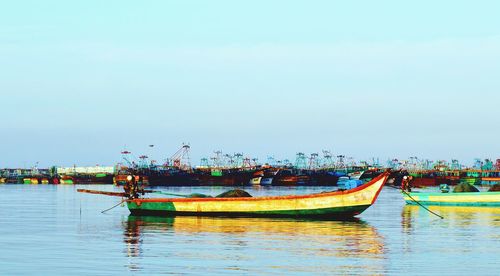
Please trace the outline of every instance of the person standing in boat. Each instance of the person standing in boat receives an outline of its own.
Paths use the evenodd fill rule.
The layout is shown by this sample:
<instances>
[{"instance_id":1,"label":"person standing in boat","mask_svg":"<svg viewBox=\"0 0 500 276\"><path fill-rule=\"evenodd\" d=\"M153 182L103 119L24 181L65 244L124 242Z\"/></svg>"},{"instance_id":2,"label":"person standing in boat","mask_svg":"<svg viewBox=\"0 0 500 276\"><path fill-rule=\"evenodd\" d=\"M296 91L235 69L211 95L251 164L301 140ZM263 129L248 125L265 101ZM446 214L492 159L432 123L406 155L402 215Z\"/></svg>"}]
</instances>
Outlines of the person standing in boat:
<instances>
[{"instance_id":1,"label":"person standing in boat","mask_svg":"<svg viewBox=\"0 0 500 276\"><path fill-rule=\"evenodd\" d=\"M413 180L412 176L404 176L402 182L401 189L408 192L411 192L411 185L410 185L412 178Z\"/></svg>"},{"instance_id":2,"label":"person standing in boat","mask_svg":"<svg viewBox=\"0 0 500 276\"><path fill-rule=\"evenodd\" d=\"M140 176L136 176L131 175L127 176L127 180L124 186L124 190L129 199L134 199L139 197L139 193L140 193L144 194L144 190L139 185L140 180Z\"/></svg>"}]
</instances>

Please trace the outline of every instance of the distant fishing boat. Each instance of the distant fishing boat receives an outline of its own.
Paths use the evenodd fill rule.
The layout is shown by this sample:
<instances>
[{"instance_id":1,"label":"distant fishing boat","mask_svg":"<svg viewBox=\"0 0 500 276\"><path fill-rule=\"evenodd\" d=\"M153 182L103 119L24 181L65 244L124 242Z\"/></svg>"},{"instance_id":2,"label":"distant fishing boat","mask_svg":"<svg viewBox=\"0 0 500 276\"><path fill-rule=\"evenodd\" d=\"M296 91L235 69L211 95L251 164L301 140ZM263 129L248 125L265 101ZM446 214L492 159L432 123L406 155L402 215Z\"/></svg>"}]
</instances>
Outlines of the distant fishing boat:
<instances>
[{"instance_id":1,"label":"distant fishing boat","mask_svg":"<svg viewBox=\"0 0 500 276\"><path fill-rule=\"evenodd\" d=\"M349 173L348 174L348 175L350 179L359 180L362 175L363 175L364 171L357 171Z\"/></svg>"},{"instance_id":2,"label":"distant fishing boat","mask_svg":"<svg viewBox=\"0 0 500 276\"><path fill-rule=\"evenodd\" d=\"M280 169L270 168L272 169L268 169L264 170L264 173L260 181L260 185L263 186L272 185L275 177L280 171Z\"/></svg>"},{"instance_id":3,"label":"distant fishing boat","mask_svg":"<svg viewBox=\"0 0 500 276\"><path fill-rule=\"evenodd\" d=\"M69 176L61 176L59 180L59 183L62 184L73 184L75 183L73 179L73 177Z\"/></svg>"},{"instance_id":4,"label":"distant fishing boat","mask_svg":"<svg viewBox=\"0 0 500 276\"><path fill-rule=\"evenodd\" d=\"M337 172L324 170L318 170L316 171L312 171L308 172L309 180L310 181L306 184L308 185L329 186L337 186L337 184L339 180L339 176Z\"/></svg>"},{"instance_id":5,"label":"distant fishing boat","mask_svg":"<svg viewBox=\"0 0 500 276\"><path fill-rule=\"evenodd\" d=\"M262 178L260 175L259 177L255 177L251 179L250 178L249 184L252 185L260 185L261 183Z\"/></svg>"},{"instance_id":6,"label":"distant fishing boat","mask_svg":"<svg viewBox=\"0 0 500 276\"><path fill-rule=\"evenodd\" d=\"M294 170L292 169L280 169L273 177L272 185L277 186L289 186L304 185L308 183L309 183L310 177Z\"/></svg>"},{"instance_id":7,"label":"distant fishing boat","mask_svg":"<svg viewBox=\"0 0 500 276\"><path fill-rule=\"evenodd\" d=\"M260 182L260 185L266 186L267 185L272 185L273 183L273 177L263 177Z\"/></svg>"},{"instance_id":8,"label":"distant fishing boat","mask_svg":"<svg viewBox=\"0 0 500 276\"><path fill-rule=\"evenodd\" d=\"M435 192L431 193L415 192L411 192L407 194L404 194L404 198L407 204L414 205L419 203L423 205L453 206L500 206L500 192L474 192L452 193L447 193ZM414 202L417 201L418 203Z\"/></svg>"},{"instance_id":9,"label":"distant fishing boat","mask_svg":"<svg viewBox=\"0 0 500 276\"><path fill-rule=\"evenodd\" d=\"M253 177L250 179L248 184L253 185L260 185L264 175L264 170L259 170L253 173Z\"/></svg>"},{"instance_id":10,"label":"distant fishing boat","mask_svg":"<svg viewBox=\"0 0 500 276\"><path fill-rule=\"evenodd\" d=\"M411 185L413 187L424 187L439 186L440 184L455 185L461 180L459 176L451 173L436 171L423 171L419 172L411 172L409 173L413 178Z\"/></svg>"},{"instance_id":11,"label":"distant fishing boat","mask_svg":"<svg viewBox=\"0 0 500 276\"><path fill-rule=\"evenodd\" d=\"M23 184L39 184L39 180L38 179L33 177L34 178L24 178L23 180Z\"/></svg>"},{"instance_id":12,"label":"distant fishing boat","mask_svg":"<svg viewBox=\"0 0 500 276\"><path fill-rule=\"evenodd\" d=\"M390 172L385 172L371 181L353 189L305 195L297 195L262 197L200 198L139 198L125 200L132 215L157 215L161 216L176 215L221 216L277 217L340 218L349 218L360 214L374 203L387 180Z\"/></svg>"},{"instance_id":13,"label":"distant fishing boat","mask_svg":"<svg viewBox=\"0 0 500 276\"><path fill-rule=\"evenodd\" d=\"M500 182L500 177L482 177L482 181L485 182Z\"/></svg>"}]
</instances>

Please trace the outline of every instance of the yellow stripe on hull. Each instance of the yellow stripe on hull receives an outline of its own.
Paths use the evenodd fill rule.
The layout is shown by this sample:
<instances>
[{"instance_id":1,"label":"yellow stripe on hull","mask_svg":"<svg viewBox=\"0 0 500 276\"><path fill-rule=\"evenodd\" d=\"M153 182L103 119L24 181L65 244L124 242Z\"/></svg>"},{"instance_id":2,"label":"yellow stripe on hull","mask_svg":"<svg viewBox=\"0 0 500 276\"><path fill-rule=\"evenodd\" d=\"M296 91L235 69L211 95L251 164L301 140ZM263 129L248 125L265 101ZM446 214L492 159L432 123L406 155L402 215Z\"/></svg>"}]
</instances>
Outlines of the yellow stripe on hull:
<instances>
[{"instance_id":1,"label":"yellow stripe on hull","mask_svg":"<svg viewBox=\"0 0 500 276\"><path fill-rule=\"evenodd\" d=\"M261 212L287 210L302 210L319 209L352 206L371 205L373 200L374 196L383 184L384 180L379 180L376 184L362 191L340 195L303 198L283 199L269 199L263 198L259 200L242 200L220 201L191 201L185 202L173 201L176 211L183 212Z\"/></svg>"}]
</instances>

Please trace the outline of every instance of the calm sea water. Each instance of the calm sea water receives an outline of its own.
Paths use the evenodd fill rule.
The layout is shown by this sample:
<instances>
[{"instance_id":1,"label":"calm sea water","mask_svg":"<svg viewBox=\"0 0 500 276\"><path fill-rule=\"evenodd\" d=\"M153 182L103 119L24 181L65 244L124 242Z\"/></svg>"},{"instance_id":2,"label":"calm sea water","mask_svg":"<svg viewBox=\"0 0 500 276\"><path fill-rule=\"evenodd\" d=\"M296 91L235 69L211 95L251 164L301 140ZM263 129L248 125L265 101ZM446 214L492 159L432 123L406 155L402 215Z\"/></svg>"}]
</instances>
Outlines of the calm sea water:
<instances>
[{"instance_id":1,"label":"calm sea water","mask_svg":"<svg viewBox=\"0 0 500 276\"><path fill-rule=\"evenodd\" d=\"M172 218L131 217L125 207L118 207L104 214L100 212L118 203L120 198L76 193L77 187L112 191L120 189L109 185L76 186L52 185L0 185L0 275L33 275L62 274L67 275L206 274L363 274L369 275L402 274L498 275L500 270L500 208L478 208L433 207L432 210L446 217L441 220L417 206L405 206L398 190L384 188L376 204L359 216L359 220L347 222L276 219L176 217ZM261 188L245 187L252 195L289 194L301 194L329 190L321 187L275 188ZM163 188L165 192L219 194L228 188L185 187L181 188Z\"/></svg>"}]
</instances>

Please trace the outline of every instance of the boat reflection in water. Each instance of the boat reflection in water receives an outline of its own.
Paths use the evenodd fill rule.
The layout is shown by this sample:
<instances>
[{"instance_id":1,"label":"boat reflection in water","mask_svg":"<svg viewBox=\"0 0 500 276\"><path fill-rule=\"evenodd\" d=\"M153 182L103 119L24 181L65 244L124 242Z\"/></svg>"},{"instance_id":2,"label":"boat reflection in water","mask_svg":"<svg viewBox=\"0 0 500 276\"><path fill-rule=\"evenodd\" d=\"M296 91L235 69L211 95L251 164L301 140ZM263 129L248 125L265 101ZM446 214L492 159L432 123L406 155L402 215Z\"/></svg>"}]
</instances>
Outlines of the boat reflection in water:
<instances>
[{"instance_id":1,"label":"boat reflection in water","mask_svg":"<svg viewBox=\"0 0 500 276\"><path fill-rule=\"evenodd\" d=\"M458 228L462 229L465 227L472 226L476 227L480 226L493 227L500 227L500 207L485 207L463 206L425 206L430 210L444 217L444 222L442 227ZM428 222L428 220L433 220L438 218L421 207L414 205L406 205L403 210L402 219L403 229L410 230L418 218L420 224Z\"/></svg>"},{"instance_id":2,"label":"boat reflection in water","mask_svg":"<svg viewBox=\"0 0 500 276\"><path fill-rule=\"evenodd\" d=\"M124 240L126 244L126 253L132 264L129 268L136 271L141 269L140 263L149 260L154 256L158 260L163 256L162 263L177 264L181 263L193 265L202 256L217 273L228 269L249 272L271 272L275 269L295 271L323 273L327 271L338 273L352 273L356 271L374 274L383 273L385 248L383 239L372 226L358 219L347 221L330 221L263 218L236 218L187 216L169 217L137 216L130 215L124 223ZM360 260L353 263L353 259Z\"/></svg>"}]
</instances>

